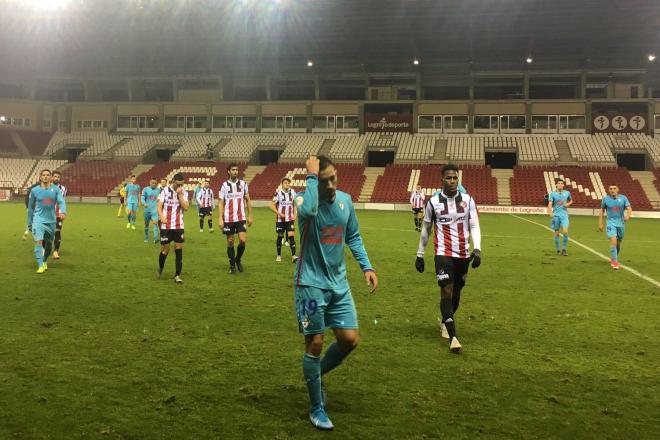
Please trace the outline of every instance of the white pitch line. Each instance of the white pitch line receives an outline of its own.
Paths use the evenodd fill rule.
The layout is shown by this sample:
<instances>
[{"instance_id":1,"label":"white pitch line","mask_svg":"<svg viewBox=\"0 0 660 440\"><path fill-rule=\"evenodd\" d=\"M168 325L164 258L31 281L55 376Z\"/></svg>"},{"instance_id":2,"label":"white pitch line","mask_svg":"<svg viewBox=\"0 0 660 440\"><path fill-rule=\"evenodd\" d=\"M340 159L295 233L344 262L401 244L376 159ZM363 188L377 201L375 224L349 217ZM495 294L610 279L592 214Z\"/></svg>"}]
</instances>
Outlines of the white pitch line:
<instances>
[{"instance_id":1,"label":"white pitch line","mask_svg":"<svg viewBox=\"0 0 660 440\"><path fill-rule=\"evenodd\" d=\"M524 239L531 240L535 239L542 240L546 240L546 237L534 236L518 236L504 235L482 234L482 237L498 238L509 239ZM379 227L360 227L360 229L375 230L391 231L400 232L410 232L418 234L414 229L383 228ZM660 243L660 241L654 240L637 240L627 239L626 242L629 243ZM602 242L602 239L582 239L582 241Z\"/></svg>"},{"instance_id":2,"label":"white pitch line","mask_svg":"<svg viewBox=\"0 0 660 440\"><path fill-rule=\"evenodd\" d=\"M641 273L634 269L626 265L620 264L620 267L630 272L635 275L659 288L660 288L660 283L654 279ZM569 241L579 246L604 260L608 261L611 259L603 254L569 237ZM521 220L528 222L543 228L551 232L555 232L552 229L540 223L535 222L531 220L524 218L514 214L508 214Z\"/></svg>"}]
</instances>

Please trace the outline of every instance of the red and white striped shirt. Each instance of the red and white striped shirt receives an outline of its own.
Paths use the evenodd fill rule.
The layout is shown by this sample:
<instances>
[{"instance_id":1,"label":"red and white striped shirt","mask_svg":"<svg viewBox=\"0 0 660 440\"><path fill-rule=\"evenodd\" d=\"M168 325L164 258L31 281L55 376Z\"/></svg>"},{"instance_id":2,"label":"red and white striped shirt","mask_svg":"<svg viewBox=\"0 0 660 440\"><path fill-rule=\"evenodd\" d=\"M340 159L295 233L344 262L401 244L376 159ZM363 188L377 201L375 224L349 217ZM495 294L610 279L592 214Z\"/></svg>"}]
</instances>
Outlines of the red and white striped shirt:
<instances>
[{"instance_id":1,"label":"red and white striped shirt","mask_svg":"<svg viewBox=\"0 0 660 440\"><path fill-rule=\"evenodd\" d=\"M410 202L413 209L422 208L424 207L425 195L423 191L414 191L411 193Z\"/></svg>"},{"instance_id":2,"label":"red and white striped shirt","mask_svg":"<svg viewBox=\"0 0 660 440\"><path fill-rule=\"evenodd\" d=\"M245 197L249 195L247 182L238 179L234 182L227 180L222 184L219 193L219 199L224 202L224 207L223 218L225 223L232 223L246 220L246 202Z\"/></svg>"},{"instance_id":3,"label":"red and white striped shirt","mask_svg":"<svg viewBox=\"0 0 660 440\"><path fill-rule=\"evenodd\" d=\"M166 186L161 192L159 196L159 200L163 205L162 209L163 215L167 220L165 223L161 222L160 225L160 229L173 230L184 229L184 211L180 204L177 192L170 186ZM184 190L182 194L185 200L188 201L188 193Z\"/></svg>"},{"instance_id":4,"label":"red and white striped shirt","mask_svg":"<svg viewBox=\"0 0 660 440\"><path fill-rule=\"evenodd\" d=\"M209 188L201 188L198 193L196 198L197 203L200 208L213 208L214 204L214 198L213 191Z\"/></svg>"},{"instance_id":5,"label":"red and white striped shirt","mask_svg":"<svg viewBox=\"0 0 660 440\"><path fill-rule=\"evenodd\" d=\"M63 185L59 183L58 184L54 184L60 189L62 193L62 197L65 198L67 194L67 188ZM55 212L56 218L61 218L61 214L59 205L57 202L55 205Z\"/></svg>"},{"instance_id":6,"label":"red and white striped shirt","mask_svg":"<svg viewBox=\"0 0 660 440\"><path fill-rule=\"evenodd\" d=\"M293 216L294 214L294 201L296 193L292 188L288 188L290 189L286 191L280 189L274 194L273 200L275 203L276 209L280 214L284 215L284 219L277 215L276 221L279 223L284 222L290 222L294 220Z\"/></svg>"},{"instance_id":7,"label":"red and white striped shirt","mask_svg":"<svg viewBox=\"0 0 660 440\"><path fill-rule=\"evenodd\" d=\"M435 227L434 238L435 255L441 255L460 258L468 258L470 254L469 247L470 230L473 230L473 247L479 250L481 246L478 213L475 201L469 194L459 193L453 197L448 197L442 193L433 196L426 205L424 218L424 222L433 223Z\"/></svg>"}]
</instances>

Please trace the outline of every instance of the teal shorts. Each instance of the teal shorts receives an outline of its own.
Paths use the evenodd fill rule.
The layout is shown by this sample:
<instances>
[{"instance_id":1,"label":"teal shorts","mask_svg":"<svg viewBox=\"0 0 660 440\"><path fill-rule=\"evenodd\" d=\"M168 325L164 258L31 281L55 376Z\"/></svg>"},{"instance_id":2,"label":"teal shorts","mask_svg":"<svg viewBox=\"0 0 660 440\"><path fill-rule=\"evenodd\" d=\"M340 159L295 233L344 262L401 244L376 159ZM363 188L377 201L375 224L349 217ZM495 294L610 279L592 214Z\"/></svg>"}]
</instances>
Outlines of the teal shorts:
<instances>
[{"instance_id":1,"label":"teal shorts","mask_svg":"<svg viewBox=\"0 0 660 440\"><path fill-rule=\"evenodd\" d=\"M561 229L567 229L569 226L569 220L568 216L555 216L551 219L550 226L552 230L557 231Z\"/></svg>"},{"instance_id":2,"label":"teal shorts","mask_svg":"<svg viewBox=\"0 0 660 440\"><path fill-rule=\"evenodd\" d=\"M300 331L305 335L324 333L327 328L358 329L357 314L350 289L340 292L308 286L297 286L294 293L296 314Z\"/></svg>"},{"instance_id":3,"label":"teal shorts","mask_svg":"<svg viewBox=\"0 0 660 440\"><path fill-rule=\"evenodd\" d=\"M618 226L607 224L606 229L606 233L608 238L616 237L619 241L623 240L625 231L625 227L623 226Z\"/></svg>"},{"instance_id":4,"label":"teal shorts","mask_svg":"<svg viewBox=\"0 0 660 440\"><path fill-rule=\"evenodd\" d=\"M32 225L32 234L35 241L52 241L54 238L55 228L55 224L48 224L38 223Z\"/></svg>"},{"instance_id":5,"label":"teal shorts","mask_svg":"<svg viewBox=\"0 0 660 440\"><path fill-rule=\"evenodd\" d=\"M152 221L155 223L158 223L159 219L158 215L156 211L146 210L145 210L143 214L144 219L145 223Z\"/></svg>"},{"instance_id":6,"label":"teal shorts","mask_svg":"<svg viewBox=\"0 0 660 440\"><path fill-rule=\"evenodd\" d=\"M136 202L130 202L132 203L127 203L126 208L128 211L137 212L138 210L138 203Z\"/></svg>"}]
</instances>

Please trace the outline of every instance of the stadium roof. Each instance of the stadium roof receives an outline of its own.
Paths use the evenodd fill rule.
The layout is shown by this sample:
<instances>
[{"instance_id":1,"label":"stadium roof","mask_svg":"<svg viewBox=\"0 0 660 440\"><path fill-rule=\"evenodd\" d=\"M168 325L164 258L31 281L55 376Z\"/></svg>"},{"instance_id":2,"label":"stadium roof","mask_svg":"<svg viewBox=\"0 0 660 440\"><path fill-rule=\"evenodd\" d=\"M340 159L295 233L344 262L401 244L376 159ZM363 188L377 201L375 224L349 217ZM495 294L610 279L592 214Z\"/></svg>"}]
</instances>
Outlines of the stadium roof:
<instances>
[{"instance_id":1,"label":"stadium roof","mask_svg":"<svg viewBox=\"0 0 660 440\"><path fill-rule=\"evenodd\" d=\"M646 0L294 0L0 0L3 10L0 19L0 77L21 75L100 76L207 75L241 72L258 74L301 73L399 72L445 70L507 70L524 68L527 56L533 57L535 69L648 68L648 53L660 53L660 0ZM421 61L418 67L411 63L416 56ZM313 60L313 67L307 67L307 60Z\"/></svg>"}]
</instances>

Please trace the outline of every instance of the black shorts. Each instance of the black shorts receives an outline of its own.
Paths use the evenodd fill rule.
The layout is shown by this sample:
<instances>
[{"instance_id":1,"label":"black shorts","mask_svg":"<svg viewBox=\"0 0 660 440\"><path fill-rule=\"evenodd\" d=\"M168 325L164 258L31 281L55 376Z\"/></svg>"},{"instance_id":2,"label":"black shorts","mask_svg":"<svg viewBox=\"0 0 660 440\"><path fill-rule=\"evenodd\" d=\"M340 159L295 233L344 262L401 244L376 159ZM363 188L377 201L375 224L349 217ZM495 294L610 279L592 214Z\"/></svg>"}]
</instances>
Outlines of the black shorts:
<instances>
[{"instance_id":1,"label":"black shorts","mask_svg":"<svg viewBox=\"0 0 660 440\"><path fill-rule=\"evenodd\" d=\"M120 204L123 205L124 205L125 198L124 197L120 197Z\"/></svg>"},{"instance_id":2,"label":"black shorts","mask_svg":"<svg viewBox=\"0 0 660 440\"><path fill-rule=\"evenodd\" d=\"M57 218L56 221L56 231L58 231L58 232L62 230L63 223L64 219L62 218Z\"/></svg>"},{"instance_id":3,"label":"black shorts","mask_svg":"<svg viewBox=\"0 0 660 440\"><path fill-rule=\"evenodd\" d=\"M237 233L244 232L246 232L246 221L238 221L240 222L235 222L225 223L223 229L223 234L228 235L233 235Z\"/></svg>"},{"instance_id":4,"label":"black shorts","mask_svg":"<svg viewBox=\"0 0 660 440\"><path fill-rule=\"evenodd\" d=\"M177 243L184 243L184 229L160 229L160 243L163 245L168 244L172 242Z\"/></svg>"},{"instance_id":5,"label":"black shorts","mask_svg":"<svg viewBox=\"0 0 660 440\"><path fill-rule=\"evenodd\" d=\"M211 207L201 207L198 209L198 213L200 217L211 216L213 211L213 208Z\"/></svg>"},{"instance_id":6,"label":"black shorts","mask_svg":"<svg viewBox=\"0 0 660 440\"><path fill-rule=\"evenodd\" d=\"M294 221L290 221L286 222L276 222L276 224L275 229L277 233L290 232L294 232L295 230L295 225Z\"/></svg>"},{"instance_id":7,"label":"black shorts","mask_svg":"<svg viewBox=\"0 0 660 440\"><path fill-rule=\"evenodd\" d=\"M412 208L413 213L416 214L421 213L423 210L423 208Z\"/></svg>"},{"instance_id":8,"label":"black shorts","mask_svg":"<svg viewBox=\"0 0 660 440\"><path fill-rule=\"evenodd\" d=\"M463 258L449 257L441 255L435 255L435 265L436 277L439 285L442 287L453 284L457 287L464 287L469 267L470 258Z\"/></svg>"}]
</instances>

